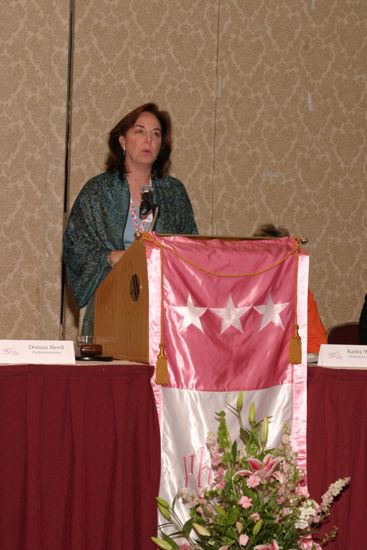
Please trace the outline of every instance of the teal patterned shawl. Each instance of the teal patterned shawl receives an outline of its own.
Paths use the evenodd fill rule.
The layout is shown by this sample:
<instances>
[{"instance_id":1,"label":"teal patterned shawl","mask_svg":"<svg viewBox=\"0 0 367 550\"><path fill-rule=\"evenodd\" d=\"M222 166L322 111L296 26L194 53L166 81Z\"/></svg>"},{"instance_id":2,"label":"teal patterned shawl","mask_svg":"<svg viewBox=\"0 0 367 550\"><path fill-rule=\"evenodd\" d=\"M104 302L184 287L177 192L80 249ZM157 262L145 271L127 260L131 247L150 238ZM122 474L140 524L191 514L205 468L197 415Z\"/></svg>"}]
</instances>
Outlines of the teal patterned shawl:
<instances>
[{"instance_id":1,"label":"teal patterned shawl","mask_svg":"<svg viewBox=\"0 0 367 550\"><path fill-rule=\"evenodd\" d=\"M127 181L116 172L105 172L89 180L81 190L72 208L64 235L63 248L63 258L66 269L67 281L80 308L93 303L94 292L110 270L107 261L110 251L124 249L123 234L128 214L130 197ZM190 200L182 182L170 176L159 178L152 178L153 196L154 202L161 208L156 228L157 233L168 234L194 234L198 233ZM91 333L92 312L91 310L86 323L88 329L83 328L83 333Z\"/></svg>"}]
</instances>

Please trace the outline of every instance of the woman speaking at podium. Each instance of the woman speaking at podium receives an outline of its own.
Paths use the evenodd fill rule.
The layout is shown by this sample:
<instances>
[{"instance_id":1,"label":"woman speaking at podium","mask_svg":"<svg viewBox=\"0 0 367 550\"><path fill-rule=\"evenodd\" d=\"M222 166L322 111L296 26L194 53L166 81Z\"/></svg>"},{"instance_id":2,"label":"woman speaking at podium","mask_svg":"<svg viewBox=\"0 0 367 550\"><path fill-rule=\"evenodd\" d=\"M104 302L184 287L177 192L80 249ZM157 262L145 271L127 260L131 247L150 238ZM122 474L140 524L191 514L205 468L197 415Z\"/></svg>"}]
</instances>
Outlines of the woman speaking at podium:
<instances>
[{"instance_id":1,"label":"woman speaking at podium","mask_svg":"<svg viewBox=\"0 0 367 550\"><path fill-rule=\"evenodd\" d=\"M149 230L149 223L140 212L142 194L149 192L152 198L152 202L159 207L159 215L155 229L158 233L169 234L194 234L198 233L190 200L184 186L179 180L168 175L172 143L171 120L168 113L160 110L155 103L146 103L124 116L110 132L108 143L109 151L106 162L106 171L88 181L81 190L71 210L64 236L63 249L63 258L66 268L67 282L73 293L79 308L87 306L82 329L83 335L93 335L94 301L94 293L101 282L120 259L133 240L137 231Z\"/></svg>"}]
</instances>

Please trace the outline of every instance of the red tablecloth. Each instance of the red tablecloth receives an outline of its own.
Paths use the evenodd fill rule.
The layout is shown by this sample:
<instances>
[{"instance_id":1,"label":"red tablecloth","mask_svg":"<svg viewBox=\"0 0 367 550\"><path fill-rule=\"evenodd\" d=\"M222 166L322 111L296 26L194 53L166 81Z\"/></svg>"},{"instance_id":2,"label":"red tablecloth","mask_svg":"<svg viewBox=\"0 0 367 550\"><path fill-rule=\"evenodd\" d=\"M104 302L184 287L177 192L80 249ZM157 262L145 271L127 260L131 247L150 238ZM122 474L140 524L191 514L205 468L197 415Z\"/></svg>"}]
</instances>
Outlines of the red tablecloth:
<instances>
[{"instance_id":1,"label":"red tablecloth","mask_svg":"<svg viewBox=\"0 0 367 550\"><path fill-rule=\"evenodd\" d=\"M149 537L156 532L157 520L155 497L159 491L160 459L160 442L158 421L152 390L149 382L153 369L147 366L111 365L97 366L0 366L0 550L142 550L154 548Z\"/></svg>"},{"instance_id":2,"label":"red tablecloth","mask_svg":"<svg viewBox=\"0 0 367 550\"><path fill-rule=\"evenodd\" d=\"M351 476L351 485L342 495L333 508L329 526L336 525L338 529L338 535L335 541L326 546L332 550L348 550L361 549L367 547L367 523L366 519L367 493L367 371L327 369L318 367L308 367L308 435L307 439L308 471L308 482L311 495L319 500L320 495L326 491L330 483L341 477Z\"/></svg>"},{"instance_id":3,"label":"red tablecloth","mask_svg":"<svg viewBox=\"0 0 367 550\"><path fill-rule=\"evenodd\" d=\"M157 522L155 498L159 490L160 456L160 441L157 414L150 383L152 368L147 366L115 365L89 366L0 366L0 550L142 550L154 548L149 537L155 533ZM318 499L332 481L348 475L352 477L351 486L335 505L329 522L339 527L337 540L327 547L334 550L350 550L363 547L367 532L365 516L367 487L367 371L334 370L310 367L308 382L308 478L311 495Z\"/></svg>"}]
</instances>

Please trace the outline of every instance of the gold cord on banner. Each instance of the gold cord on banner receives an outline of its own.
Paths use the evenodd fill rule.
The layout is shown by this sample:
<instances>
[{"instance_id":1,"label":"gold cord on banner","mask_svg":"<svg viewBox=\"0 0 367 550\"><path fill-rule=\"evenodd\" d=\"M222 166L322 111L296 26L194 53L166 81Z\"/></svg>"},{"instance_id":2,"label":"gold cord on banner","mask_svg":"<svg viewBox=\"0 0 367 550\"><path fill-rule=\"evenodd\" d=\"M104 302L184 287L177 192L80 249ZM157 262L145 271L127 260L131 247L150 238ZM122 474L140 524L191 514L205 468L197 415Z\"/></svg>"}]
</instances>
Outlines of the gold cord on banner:
<instances>
[{"instance_id":1,"label":"gold cord on banner","mask_svg":"<svg viewBox=\"0 0 367 550\"><path fill-rule=\"evenodd\" d=\"M300 364L302 361L302 343L298 331L299 328L297 316L297 306L298 308L297 293L298 271L299 261L300 243L298 240L298 246L296 250L296 267L295 271L294 294L294 328L293 335L290 340L289 353L289 360L290 364Z\"/></svg>"},{"instance_id":2,"label":"gold cord on banner","mask_svg":"<svg viewBox=\"0 0 367 550\"><path fill-rule=\"evenodd\" d=\"M156 372L156 376L155 380L156 384L164 385L168 385L168 370L167 357L165 351L165 347L163 338L164 330L164 262L163 249L160 248L161 277L161 304L160 327L160 336L159 353L157 357Z\"/></svg>"},{"instance_id":3,"label":"gold cord on banner","mask_svg":"<svg viewBox=\"0 0 367 550\"><path fill-rule=\"evenodd\" d=\"M296 246L289 251L285 256L276 262L256 272L234 273L224 273L211 271L190 260L176 251L172 246L161 242L151 234L146 232L137 233L137 238L151 242L158 248L168 250L185 263L198 270L206 273L210 275L226 278L233 278L248 277L260 275L278 266L287 260L287 259L298 251L300 247L300 238L295 238Z\"/></svg>"},{"instance_id":4,"label":"gold cord on banner","mask_svg":"<svg viewBox=\"0 0 367 550\"><path fill-rule=\"evenodd\" d=\"M199 265L180 254L171 246L154 237L151 233L141 232L136 237L150 242L160 249L161 275L161 320L160 324L161 332L159 348L159 353L157 357L156 374L156 383L163 385L168 384L168 370L167 359L163 337L164 331L164 250L168 250L185 263L197 269L210 275L226 278L233 278L248 277L260 275L284 263L288 258L294 254L296 255L296 263L294 287L294 325L293 334L290 341L289 354L289 361L292 365L301 363L302 357L302 350L301 339L298 332L297 307L297 292L298 272L299 256L301 243L301 239L295 238L296 245L282 258L276 262L256 272L252 272L232 274L211 271Z\"/></svg>"}]
</instances>

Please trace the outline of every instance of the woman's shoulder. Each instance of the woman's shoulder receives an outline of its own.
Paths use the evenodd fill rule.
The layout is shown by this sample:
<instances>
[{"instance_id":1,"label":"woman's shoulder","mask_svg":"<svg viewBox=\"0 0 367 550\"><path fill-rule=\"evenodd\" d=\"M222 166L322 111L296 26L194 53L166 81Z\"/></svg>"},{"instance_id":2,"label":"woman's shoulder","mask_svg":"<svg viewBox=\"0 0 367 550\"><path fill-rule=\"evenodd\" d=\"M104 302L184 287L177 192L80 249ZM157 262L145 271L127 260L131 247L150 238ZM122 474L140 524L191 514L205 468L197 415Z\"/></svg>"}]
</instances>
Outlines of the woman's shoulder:
<instances>
[{"instance_id":1,"label":"woman's shoulder","mask_svg":"<svg viewBox=\"0 0 367 550\"><path fill-rule=\"evenodd\" d=\"M119 175L118 171L110 172L105 171L89 179L84 185L81 190L79 194L79 200L86 201L96 196L100 196L109 193L115 189L121 189L122 182Z\"/></svg>"},{"instance_id":2,"label":"woman's shoulder","mask_svg":"<svg viewBox=\"0 0 367 550\"><path fill-rule=\"evenodd\" d=\"M116 184L121 184L121 180L118 171L109 172L105 171L89 179L85 184L81 190L90 189L102 189L105 187L110 187Z\"/></svg>"},{"instance_id":3,"label":"woman's shoulder","mask_svg":"<svg viewBox=\"0 0 367 550\"><path fill-rule=\"evenodd\" d=\"M185 188L184 184L179 179L174 177L170 175L166 175L164 176L156 179L157 184L162 188L178 190L184 190Z\"/></svg>"}]
</instances>

